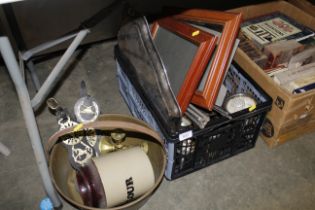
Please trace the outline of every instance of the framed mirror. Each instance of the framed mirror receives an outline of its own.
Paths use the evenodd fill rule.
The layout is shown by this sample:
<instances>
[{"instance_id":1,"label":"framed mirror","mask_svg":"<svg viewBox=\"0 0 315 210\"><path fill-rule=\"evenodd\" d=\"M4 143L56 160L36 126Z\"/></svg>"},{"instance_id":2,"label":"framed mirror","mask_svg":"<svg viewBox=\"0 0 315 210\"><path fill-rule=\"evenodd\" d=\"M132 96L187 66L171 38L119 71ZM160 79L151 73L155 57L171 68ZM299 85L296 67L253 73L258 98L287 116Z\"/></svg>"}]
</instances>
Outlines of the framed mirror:
<instances>
[{"instance_id":1,"label":"framed mirror","mask_svg":"<svg viewBox=\"0 0 315 210\"><path fill-rule=\"evenodd\" d=\"M174 18L180 20L199 25L202 25L220 33L220 37L217 44L216 49L213 56L208 64L207 69L202 77L201 81L192 98L192 103L193 103L211 111L214 105L223 80L225 73L228 69L230 61L230 57L234 47L236 37L237 37L242 17L241 13L235 13L216 11L196 9L191 9L174 16Z\"/></svg>"},{"instance_id":2,"label":"framed mirror","mask_svg":"<svg viewBox=\"0 0 315 210\"><path fill-rule=\"evenodd\" d=\"M184 22L178 21L173 18L167 17L154 22L151 29L153 41L157 49L164 64L169 82L174 94L175 94L182 112L185 112L187 107L191 101L197 87L210 59L215 47L217 37Z\"/></svg>"}]
</instances>

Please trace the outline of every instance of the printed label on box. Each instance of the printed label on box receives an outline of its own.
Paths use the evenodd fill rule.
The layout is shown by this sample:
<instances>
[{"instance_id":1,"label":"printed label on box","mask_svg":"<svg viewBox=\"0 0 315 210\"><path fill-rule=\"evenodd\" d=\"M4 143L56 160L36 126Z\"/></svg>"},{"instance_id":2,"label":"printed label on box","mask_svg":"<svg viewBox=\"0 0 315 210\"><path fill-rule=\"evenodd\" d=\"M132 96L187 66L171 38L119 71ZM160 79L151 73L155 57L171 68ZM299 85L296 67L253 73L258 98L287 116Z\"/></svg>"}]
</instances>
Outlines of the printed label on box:
<instances>
[{"instance_id":1,"label":"printed label on box","mask_svg":"<svg viewBox=\"0 0 315 210\"><path fill-rule=\"evenodd\" d=\"M192 130L189 130L189 131L179 134L179 140L182 141L186 139L190 138L194 135L193 134Z\"/></svg>"},{"instance_id":2,"label":"printed label on box","mask_svg":"<svg viewBox=\"0 0 315 210\"><path fill-rule=\"evenodd\" d=\"M285 104L285 102L282 98L281 99L278 95L275 101L275 104L278 108L282 110Z\"/></svg>"}]
</instances>

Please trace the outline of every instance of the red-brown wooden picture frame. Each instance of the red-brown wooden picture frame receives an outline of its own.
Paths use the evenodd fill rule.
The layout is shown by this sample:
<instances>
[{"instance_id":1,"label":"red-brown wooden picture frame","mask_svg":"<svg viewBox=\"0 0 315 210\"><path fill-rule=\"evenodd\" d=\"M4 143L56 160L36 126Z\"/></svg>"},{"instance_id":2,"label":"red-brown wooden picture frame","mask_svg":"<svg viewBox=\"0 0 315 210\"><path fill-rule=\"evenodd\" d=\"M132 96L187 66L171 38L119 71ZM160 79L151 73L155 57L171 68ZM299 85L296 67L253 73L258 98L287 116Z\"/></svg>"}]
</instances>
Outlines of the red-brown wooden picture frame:
<instances>
[{"instance_id":1,"label":"red-brown wooden picture frame","mask_svg":"<svg viewBox=\"0 0 315 210\"><path fill-rule=\"evenodd\" d=\"M240 25L242 18L242 13L236 13L216 11L197 9L191 9L174 16L177 19L195 22L211 24L218 24L223 26L222 33L212 62L210 68L208 75L204 75L207 77L203 90L201 91L196 90L192 98L192 103L193 103L209 110L212 110L225 74L227 70L229 61L234 45L235 40L238 34Z\"/></svg>"},{"instance_id":2,"label":"red-brown wooden picture frame","mask_svg":"<svg viewBox=\"0 0 315 210\"><path fill-rule=\"evenodd\" d=\"M217 37L210 34L188 24L181 21L178 21L171 17L167 17L159 20L153 23L151 30L153 41L155 37L160 27L161 27L189 41L198 46L198 48L195 54L192 62L185 76L185 78L176 97L182 112L185 112L192 98L197 87L204 72L214 50L217 41Z\"/></svg>"}]
</instances>

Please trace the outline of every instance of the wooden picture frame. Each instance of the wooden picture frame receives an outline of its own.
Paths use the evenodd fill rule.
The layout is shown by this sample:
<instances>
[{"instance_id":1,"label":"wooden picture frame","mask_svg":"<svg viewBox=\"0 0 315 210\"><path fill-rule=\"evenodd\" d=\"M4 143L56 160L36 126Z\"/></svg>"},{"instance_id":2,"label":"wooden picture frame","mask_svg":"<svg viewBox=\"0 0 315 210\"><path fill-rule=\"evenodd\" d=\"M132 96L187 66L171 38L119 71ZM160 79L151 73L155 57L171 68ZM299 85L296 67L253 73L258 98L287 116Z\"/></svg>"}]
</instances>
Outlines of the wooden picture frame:
<instances>
[{"instance_id":1,"label":"wooden picture frame","mask_svg":"<svg viewBox=\"0 0 315 210\"><path fill-rule=\"evenodd\" d=\"M166 68L169 80L171 86L182 112L185 112L192 98L202 76L214 50L217 41L217 37L181 21L178 21L171 17L167 17L154 22L151 29L153 41L154 41ZM176 53L178 58L179 55L191 56L187 59L176 59ZM174 53L167 56L163 56L163 51L170 53ZM185 53L181 52L185 49ZM172 66L174 68L167 68ZM187 48L183 49L186 45ZM177 85L177 87L172 87Z\"/></svg>"},{"instance_id":2,"label":"wooden picture frame","mask_svg":"<svg viewBox=\"0 0 315 210\"><path fill-rule=\"evenodd\" d=\"M228 69L229 60L233 49L235 40L238 34L240 25L242 18L242 13L236 13L216 11L197 9L191 9L174 16L174 18L181 20L198 23L207 24L215 24L222 25L223 29L221 33L221 36L216 48L216 52L211 63L210 70L208 75L204 75L206 78L204 86L201 91L197 89L192 98L192 103L193 103L211 111L214 105L223 80L225 73Z\"/></svg>"}]
</instances>

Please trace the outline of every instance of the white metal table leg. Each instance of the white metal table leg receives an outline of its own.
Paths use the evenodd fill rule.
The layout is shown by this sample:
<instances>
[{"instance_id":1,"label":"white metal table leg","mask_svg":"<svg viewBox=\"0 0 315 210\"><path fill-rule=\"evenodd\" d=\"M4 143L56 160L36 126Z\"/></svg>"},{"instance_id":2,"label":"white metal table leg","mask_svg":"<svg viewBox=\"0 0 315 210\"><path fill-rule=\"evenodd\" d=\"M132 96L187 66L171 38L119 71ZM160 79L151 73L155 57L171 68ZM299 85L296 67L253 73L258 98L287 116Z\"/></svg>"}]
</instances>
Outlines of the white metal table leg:
<instances>
[{"instance_id":1,"label":"white metal table leg","mask_svg":"<svg viewBox=\"0 0 315 210\"><path fill-rule=\"evenodd\" d=\"M36 161L46 192L52 201L53 205L57 208L62 205L60 200L52 184L44 152L34 114L29 94L25 83L22 78L21 71L20 73L19 67L11 46L7 37L0 37L0 51L3 57L3 59L7 67L16 89L23 114L28 133L35 156Z\"/></svg>"},{"instance_id":2,"label":"white metal table leg","mask_svg":"<svg viewBox=\"0 0 315 210\"><path fill-rule=\"evenodd\" d=\"M21 106L29 137L34 151L36 161L45 189L55 208L59 208L61 206L61 202L56 192L53 187L48 168L46 159L40 137L39 132L34 113L34 110L37 110L65 72L64 67L80 44L90 31L88 29L84 29L79 32L39 46L23 54L22 56L27 56L23 59L29 59L32 55L73 37L74 39L51 72L32 100L30 98L28 90L23 78L8 38L4 36L0 37L0 51L2 55L18 94L19 101Z\"/></svg>"},{"instance_id":3,"label":"white metal table leg","mask_svg":"<svg viewBox=\"0 0 315 210\"><path fill-rule=\"evenodd\" d=\"M11 152L10 151L5 145L0 142L0 153L6 156L9 156Z\"/></svg>"}]
</instances>

